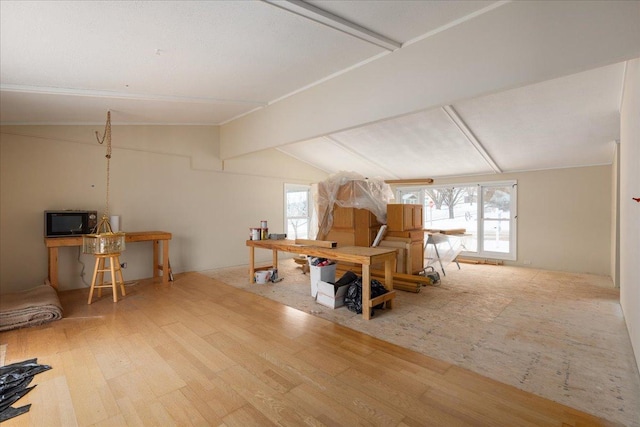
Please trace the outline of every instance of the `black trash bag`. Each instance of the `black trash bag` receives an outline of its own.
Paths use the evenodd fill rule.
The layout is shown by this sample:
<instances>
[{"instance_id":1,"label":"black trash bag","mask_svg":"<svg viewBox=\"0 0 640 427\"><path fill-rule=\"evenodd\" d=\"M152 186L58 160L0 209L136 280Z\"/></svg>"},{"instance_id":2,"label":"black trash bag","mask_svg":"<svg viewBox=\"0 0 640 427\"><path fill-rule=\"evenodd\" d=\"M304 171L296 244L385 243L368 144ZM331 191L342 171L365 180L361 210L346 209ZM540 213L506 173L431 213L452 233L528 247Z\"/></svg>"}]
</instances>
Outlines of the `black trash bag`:
<instances>
[{"instance_id":1,"label":"black trash bag","mask_svg":"<svg viewBox=\"0 0 640 427\"><path fill-rule=\"evenodd\" d=\"M371 281L371 298L374 298L387 293L388 291L381 282L378 281L374 279L372 280ZM380 309L384 308L384 303L381 303L376 306L373 307L376 308Z\"/></svg>"},{"instance_id":2,"label":"black trash bag","mask_svg":"<svg viewBox=\"0 0 640 427\"><path fill-rule=\"evenodd\" d=\"M358 276L354 273L352 271L348 271L344 273L344 275L336 282L335 282L334 286L337 292L337 289L343 286L349 285L357 280L358 280Z\"/></svg>"},{"instance_id":3,"label":"black trash bag","mask_svg":"<svg viewBox=\"0 0 640 427\"><path fill-rule=\"evenodd\" d=\"M344 304L347 308L349 310L358 314L362 313L362 295L361 280L359 277L355 282L351 283L345 294L344 300Z\"/></svg>"},{"instance_id":4,"label":"black trash bag","mask_svg":"<svg viewBox=\"0 0 640 427\"><path fill-rule=\"evenodd\" d=\"M362 278L358 276L358 279L350 285L345 295L344 302L345 306L350 310L358 314L362 314ZM370 285L371 287L371 298L375 298L388 292L382 283L372 278ZM384 303L382 303L372 308L382 308L384 307ZM373 316L373 309L371 314Z\"/></svg>"}]
</instances>

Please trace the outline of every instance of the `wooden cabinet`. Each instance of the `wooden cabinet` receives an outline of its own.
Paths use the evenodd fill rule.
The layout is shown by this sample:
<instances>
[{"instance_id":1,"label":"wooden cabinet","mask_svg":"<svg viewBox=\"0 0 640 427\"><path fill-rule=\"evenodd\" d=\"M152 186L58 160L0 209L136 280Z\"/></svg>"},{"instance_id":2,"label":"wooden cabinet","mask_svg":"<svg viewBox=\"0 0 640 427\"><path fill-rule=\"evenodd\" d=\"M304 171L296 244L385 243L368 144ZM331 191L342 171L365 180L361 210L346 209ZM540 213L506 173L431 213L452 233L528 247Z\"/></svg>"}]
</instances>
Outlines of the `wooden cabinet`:
<instances>
[{"instance_id":1,"label":"wooden cabinet","mask_svg":"<svg viewBox=\"0 0 640 427\"><path fill-rule=\"evenodd\" d=\"M398 257L397 272L402 273L415 274L424 269L424 233L421 229L414 231L388 231L380 245L384 247L394 247L399 248L399 252L403 250L403 255ZM402 257L402 262L400 261Z\"/></svg>"},{"instance_id":2,"label":"wooden cabinet","mask_svg":"<svg viewBox=\"0 0 640 427\"><path fill-rule=\"evenodd\" d=\"M387 225L389 231L400 231L423 230L423 214L422 205L412 204L387 204Z\"/></svg>"},{"instance_id":3,"label":"wooden cabinet","mask_svg":"<svg viewBox=\"0 0 640 427\"><path fill-rule=\"evenodd\" d=\"M382 239L378 246L378 247L383 248L391 248L396 249L397 253L396 262L396 267L395 272L400 273L406 273L411 270L411 260L407 257L410 253L410 243L405 240L407 239L397 240ZM380 270L382 266L380 265L375 265L371 267L374 269Z\"/></svg>"},{"instance_id":4,"label":"wooden cabinet","mask_svg":"<svg viewBox=\"0 0 640 427\"><path fill-rule=\"evenodd\" d=\"M410 252L408 256L411 262L411 267L410 274L416 274L424 269L424 247L422 241L415 241L410 243Z\"/></svg>"},{"instance_id":5,"label":"wooden cabinet","mask_svg":"<svg viewBox=\"0 0 640 427\"><path fill-rule=\"evenodd\" d=\"M336 206L333 211L333 221L332 228L350 229L354 228L356 223L355 214L355 209Z\"/></svg>"},{"instance_id":6,"label":"wooden cabinet","mask_svg":"<svg viewBox=\"0 0 640 427\"><path fill-rule=\"evenodd\" d=\"M365 209L347 208L335 206L333 212L333 223L329 232L324 236L319 236L318 240L328 240L337 242L339 246L362 246L367 247L371 246L381 225L376 218L371 212Z\"/></svg>"}]
</instances>

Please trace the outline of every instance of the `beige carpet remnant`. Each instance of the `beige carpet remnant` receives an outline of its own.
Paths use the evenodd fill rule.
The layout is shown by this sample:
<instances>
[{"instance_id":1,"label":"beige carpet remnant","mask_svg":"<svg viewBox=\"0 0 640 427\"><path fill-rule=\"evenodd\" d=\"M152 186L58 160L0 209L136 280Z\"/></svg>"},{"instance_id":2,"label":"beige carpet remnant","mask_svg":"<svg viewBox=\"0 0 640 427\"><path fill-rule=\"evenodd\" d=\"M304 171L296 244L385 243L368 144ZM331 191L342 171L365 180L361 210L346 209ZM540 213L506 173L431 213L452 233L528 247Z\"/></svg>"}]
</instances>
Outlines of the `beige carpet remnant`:
<instances>
[{"instance_id":1,"label":"beige carpet remnant","mask_svg":"<svg viewBox=\"0 0 640 427\"><path fill-rule=\"evenodd\" d=\"M63 314L62 307L58 298L56 290L49 285L44 284L25 291L3 294L0 298L0 331L5 331L18 328L34 326L61 319Z\"/></svg>"}]
</instances>

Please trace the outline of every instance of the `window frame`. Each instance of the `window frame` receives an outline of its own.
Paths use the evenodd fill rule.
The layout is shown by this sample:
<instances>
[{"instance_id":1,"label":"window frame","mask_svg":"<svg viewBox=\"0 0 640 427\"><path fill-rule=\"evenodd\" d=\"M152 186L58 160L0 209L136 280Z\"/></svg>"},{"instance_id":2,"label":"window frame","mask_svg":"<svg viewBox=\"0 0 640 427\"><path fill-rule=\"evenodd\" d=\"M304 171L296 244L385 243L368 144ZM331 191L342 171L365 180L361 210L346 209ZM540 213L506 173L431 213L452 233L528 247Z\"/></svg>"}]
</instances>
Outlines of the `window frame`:
<instances>
[{"instance_id":1,"label":"window frame","mask_svg":"<svg viewBox=\"0 0 640 427\"><path fill-rule=\"evenodd\" d=\"M295 236L290 236L288 232L289 230L289 219L306 219L307 221L306 227L307 227L307 239L311 234L311 224L313 212L313 203L311 195L311 185L303 184L284 183L284 193L283 202L284 208L283 215L284 229L288 239L295 239ZM289 192L307 192L307 217L300 216L290 217L288 215L288 198L287 196Z\"/></svg>"},{"instance_id":2,"label":"window frame","mask_svg":"<svg viewBox=\"0 0 640 427\"><path fill-rule=\"evenodd\" d=\"M424 208L423 211L423 219L426 229L428 222L428 207L426 204L426 189L447 189L465 187L477 187L477 193L476 214L475 218L476 224L477 244L476 251L462 251L460 255L475 258L488 258L512 261L517 261L517 180L503 180L497 181L445 184L438 185L400 186L395 188L395 192L396 200L403 204L402 194L419 192L419 199ZM484 189L493 187L511 187L509 206L509 252L500 252L485 250L485 220L492 221L493 219L485 218L483 210L484 202L483 198L484 194Z\"/></svg>"}]
</instances>

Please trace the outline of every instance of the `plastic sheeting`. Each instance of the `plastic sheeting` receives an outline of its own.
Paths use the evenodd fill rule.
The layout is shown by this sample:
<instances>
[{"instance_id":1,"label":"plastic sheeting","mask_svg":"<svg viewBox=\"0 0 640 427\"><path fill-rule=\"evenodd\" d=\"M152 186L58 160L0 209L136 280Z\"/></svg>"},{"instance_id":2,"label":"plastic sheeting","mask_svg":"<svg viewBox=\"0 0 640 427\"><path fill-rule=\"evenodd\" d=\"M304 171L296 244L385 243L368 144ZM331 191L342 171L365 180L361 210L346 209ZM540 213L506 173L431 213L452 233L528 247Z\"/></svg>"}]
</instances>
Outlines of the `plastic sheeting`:
<instances>
[{"instance_id":1,"label":"plastic sheeting","mask_svg":"<svg viewBox=\"0 0 640 427\"><path fill-rule=\"evenodd\" d=\"M16 408L11 406L32 390L36 386L28 387L34 376L51 368L50 366L38 364L36 358L0 367L0 423L9 419L29 411L31 404Z\"/></svg>"},{"instance_id":2,"label":"plastic sheeting","mask_svg":"<svg viewBox=\"0 0 640 427\"><path fill-rule=\"evenodd\" d=\"M315 201L318 213L318 219L319 235L326 235L331 229L333 222L333 213L334 205L349 208L367 209L374 214L380 223L386 224L387 204L395 198L389 185L379 178L366 178L354 172L338 172L319 184Z\"/></svg>"}]
</instances>

